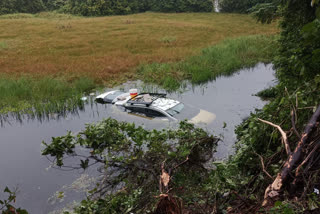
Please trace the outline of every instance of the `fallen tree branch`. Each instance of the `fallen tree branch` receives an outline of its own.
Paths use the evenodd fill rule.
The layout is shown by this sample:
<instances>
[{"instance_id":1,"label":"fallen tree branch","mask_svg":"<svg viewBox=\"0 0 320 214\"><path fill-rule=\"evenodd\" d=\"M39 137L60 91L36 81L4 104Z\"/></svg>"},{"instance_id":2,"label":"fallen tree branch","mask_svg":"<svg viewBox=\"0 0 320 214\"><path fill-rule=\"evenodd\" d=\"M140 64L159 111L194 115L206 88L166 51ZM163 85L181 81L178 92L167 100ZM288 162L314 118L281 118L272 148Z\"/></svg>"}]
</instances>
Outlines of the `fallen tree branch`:
<instances>
[{"instance_id":1,"label":"fallen tree branch","mask_svg":"<svg viewBox=\"0 0 320 214\"><path fill-rule=\"evenodd\" d=\"M284 165L284 166L281 171L277 176L273 183L267 187L265 191L264 202L263 200L262 206L266 206L267 205L271 202L273 198L280 195L280 193L289 174L293 169L295 165L300 158L302 151L303 146L305 145L308 139L309 135L312 131L315 126L320 115L320 105L319 105L306 126L301 138L296 147L294 152L290 155Z\"/></svg>"},{"instance_id":2,"label":"fallen tree branch","mask_svg":"<svg viewBox=\"0 0 320 214\"><path fill-rule=\"evenodd\" d=\"M290 148L288 139L286 134L279 125L274 124L268 121L258 118L258 120L262 122L272 126L278 129L282 136L282 139L285 146L286 152L289 155L291 155L291 150Z\"/></svg>"}]
</instances>

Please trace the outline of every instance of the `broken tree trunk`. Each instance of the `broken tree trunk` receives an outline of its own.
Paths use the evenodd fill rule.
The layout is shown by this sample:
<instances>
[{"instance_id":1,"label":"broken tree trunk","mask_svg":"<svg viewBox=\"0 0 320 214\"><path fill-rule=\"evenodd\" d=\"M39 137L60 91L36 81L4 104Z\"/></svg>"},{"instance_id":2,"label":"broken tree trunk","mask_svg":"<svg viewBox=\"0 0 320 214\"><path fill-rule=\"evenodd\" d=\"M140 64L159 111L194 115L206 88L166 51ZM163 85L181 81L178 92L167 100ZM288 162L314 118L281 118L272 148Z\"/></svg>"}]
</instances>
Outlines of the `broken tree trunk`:
<instances>
[{"instance_id":1,"label":"broken tree trunk","mask_svg":"<svg viewBox=\"0 0 320 214\"><path fill-rule=\"evenodd\" d=\"M271 203L272 203L273 199L274 198L280 195L280 193L289 174L293 169L295 165L300 158L303 146L305 145L311 132L316 125L318 119L320 115L320 104L312 116L305 128L305 129L293 153L289 155L289 156L280 173L279 172L276 178L271 185L269 185L265 191L264 200L261 206L265 206Z\"/></svg>"}]
</instances>

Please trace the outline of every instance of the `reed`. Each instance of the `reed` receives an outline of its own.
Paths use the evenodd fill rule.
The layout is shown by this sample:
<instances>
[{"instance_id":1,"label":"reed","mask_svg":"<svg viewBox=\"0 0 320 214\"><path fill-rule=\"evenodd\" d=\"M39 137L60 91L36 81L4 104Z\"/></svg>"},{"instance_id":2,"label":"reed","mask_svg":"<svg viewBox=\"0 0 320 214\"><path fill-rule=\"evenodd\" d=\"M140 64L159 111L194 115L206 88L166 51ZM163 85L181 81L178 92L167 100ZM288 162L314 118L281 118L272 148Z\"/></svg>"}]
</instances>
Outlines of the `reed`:
<instances>
[{"instance_id":1,"label":"reed","mask_svg":"<svg viewBox=\"0 0 320 214\"><path fill-rule=\"evenodd\" d=\"M24 77L14 78L2 75L0 78L0 114L17 113L25 113L36 116L47 115L51 113L63 113L67 111L72 111L82 106L83 104L80 98L87 92L93 89L97 86L92 79L86 77L78 78L71 82L64 79L58 79L53 77L35 78L23 76Z\"/></svg>"}]
</instances>

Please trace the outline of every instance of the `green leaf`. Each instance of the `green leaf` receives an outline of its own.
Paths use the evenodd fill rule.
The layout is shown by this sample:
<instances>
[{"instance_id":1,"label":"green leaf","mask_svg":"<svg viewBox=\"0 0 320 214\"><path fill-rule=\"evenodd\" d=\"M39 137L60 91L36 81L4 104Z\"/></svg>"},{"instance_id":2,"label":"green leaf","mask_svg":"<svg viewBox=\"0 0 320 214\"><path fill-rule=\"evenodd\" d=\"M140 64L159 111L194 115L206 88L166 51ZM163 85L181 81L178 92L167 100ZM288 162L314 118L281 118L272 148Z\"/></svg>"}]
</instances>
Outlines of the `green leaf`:
<instances>
[{"instance_id":1,"label":"green leaf","mask_svg":"<svg viewBox=\"0 0 320 214\"><path fill-rule=\"evenodd\" d=\"M18 208L20 209L15 210L18 212L16 213L23 214L28 214L28 212L26 210L22 209Z\"/></svg>"},{"instance_id":2,"label":"green leaf","mask_svg":"<svg viewBox=\"0 0 320 214\"><path fill-rule=\"evenodd\" d=\"M282 202L280 201L276 201L274 205L276 207L280 207L282 204Z\"/></svg>"},{"instance_id":3,"label":"green leaf","mask_svg":"<svg viewBox=\"0 0 320 214\"><path fill-rule=\"evenodd\" d=\"M7 186L4 190L4 192L11 193L12 193L8 187Z\"/></svg>"},{"instance_id":4,"label":"green leaf","mask_svg":"<svg viewBox=\"0 0 320 214\"><path fill-rule=\"evenodd\" d=\"M84 169L86 169L88 167L89 163L89 159L84 160L86 161L80 160L81 161L80 166Z\"/></svg>"},{"instance_id":5,"label":"green leaf","mask_svg":"<svg viewBox=\"0 0 320 214\"><path fill-rule=\"evenodd\" d=\"M223 122L223 128L226 128L227 124L226 122Z\"/></svg>"},{"instance_id":6,"label":"green leaf","mask_svg":"<svg viewBox=\"0 0 320 214\"><path fill-rule=\"evenodd\" d=\"M320 18L320 6L318 6L316 10L316 16L319 20Z\"/></svg>"}]
</instances>

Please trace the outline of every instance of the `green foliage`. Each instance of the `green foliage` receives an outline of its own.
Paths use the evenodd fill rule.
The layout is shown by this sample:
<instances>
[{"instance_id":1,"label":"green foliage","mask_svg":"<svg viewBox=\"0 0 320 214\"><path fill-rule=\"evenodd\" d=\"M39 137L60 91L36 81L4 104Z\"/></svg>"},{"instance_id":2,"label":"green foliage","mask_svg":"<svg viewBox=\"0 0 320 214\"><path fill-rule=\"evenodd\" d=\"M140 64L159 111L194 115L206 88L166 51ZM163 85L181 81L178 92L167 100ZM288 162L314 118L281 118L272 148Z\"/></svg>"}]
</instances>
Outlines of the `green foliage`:
<instances>
[{"instance_id":1,"label":"green foliage","mask_svg":"<svg viewBox=\"0 0 320 214\"><path fill-rule=\"evenodd\" d=\"M221 12L229 12L243 13L247 13L249 9L260 3L270 3L273 1L271 0L240 0L242 1L236 0L221 0L220 2L219 0L219 5Z\"/></svg>"},{"instance_id":2,"label":"green foliage","mask_svg":"<svg viewBox=\"0 0 320 214\"><path fill-rule=\"evenodd\" d=\"M272 88L268 88L261 91L256 94L258 96L263 99L271 99L276 97L277 95L277 88L275 87L270 87Z\"/></svg>"},{"instance_id":3,"label":"green foliage","mask_svg":"<svg viewBox=\"0 0 320 214\"><path fill-rule=\"evenodd\" d=\"M229 39L217 45L203 50L201 55L191 57L182 62L174 63L155 63L147 65L142 65L138 70L140 77L146 82L158 84L168 90L175 90L179 88L183 82L183 80L189 80L191 83L198 84L204 83L213 79L221 75L230 75L237 70L246 67L252 66L259 62L264 62L266 63L271 61L277 44L274 36L250 36L246 37L242 37L234 39Z\"/></svg>"},{"instance_id":4,"label":"green foliage","mask_svg":"<svg viewBox=\"0 0 320 214\"><path fill-rule=\"evenodd\" d=\"M93 200L89 198L86 200L82 201L80 206L76 207L74 211L76 213L82 214L101 213L129 213L133 211L136 207L139 202L139 198L142 197L141 193L143 193L141 188L139 188L131 191L133 192L129 194L125 191L121 191L116 193L116 194L111 195L107 195L105 198L101 198L97 200Z\"/></svg>"},{"instance_id":5,"label":"green foliage","mask_svg":"<svg viewBox=\"0 0 320 214\"><path fill-rule=\"evenodd\" d=\"M84 130L75 136L68 132L67 135L53 138L50 144L43 142L45 146L42 154L54 157L54 163L58 166L64 167L64 159L69 156L81 158L79 165L74 166L75 169L80 168L85 169L89 166L98 163L103 164L105 176L107 176L107 182L99 183L96 189L92 190L93 196L95 192L108 192L115 189L111 194L104 195L97 200L90 198L82 202L82 205L75 209L79 213L126 213L130 212L139 213L145 213L156 205L154 196L159 194L159 180L158 176L160 172L162 163L165 163L165 168L174 178L174 185L171 193L185 199L185 201L194 200L197 196L194 195L194 190L204 188L199 182L207 183L208 177L208 172L199 166L207 161L211 156L216 145L217 139L201 129L184 121L180 123L178 129L166 130L146 130L141 127L137 127L133 124L124 122L119 122L110 118L95 124L88 124ZM79 154L84 151L80 147L88 148L87 155ZM179 192L177 186L184 186L184 192Z\"/></svg>"},{"instance_id":6,"label":"green foliage","mask_svg":"<svg viewBox=\"0 0 320 214\"><path fill-rule=\"evenodd\" d=\"M271 176L275 177L281 168L287 157L284 150L278 130L256 119L259 118L281 125L282 129L286 131L290 130L292 126L290 112L292 109L296 109L298 117L296 123L297 130L301 133L306 123L313 113L314 109L319 105L320 89L320 79L317 67L319 58L317 54L319 47L319 32L318 19L316 15L318 5L313 5L316 7L310 7L310 1L295 1L284 1L278 5L283 16L281 23L282 30L279 42L280 47L274 62L276 66L279 83L276 87L261 92L260 95L273 97L271 102L262 109L253 114L237 128L236 132L238 137L237 148L237 152L224 166L226 172L224 178L225 182L229 179L233 182L225 188L233 188L244 195L252 194L254 198L258 199L263 197L264 191L271 181L261 169L260 159L258 155L263 156L265 163L265 169ZM305 204L301 204L295 205L294 202L280 201L266 213L300 213L304 209L311 209ZM243 184L232 175L227 174L231 169L236 174L241 176L246 187L242 187ZM318 197L316 200L309 198L309 204L316 205L311 208L316 208L319 201ZM293 143L299 140L296 135L289 135L289 142ZM308 193L313 192L313 188L306 187L305 191ZM288 192L289 198L284 195L284 199L288 199L292 197ZM225 191L224 187L221 191Z\"/></svg>"},{"instance_id":7,"label":"green foliage","mask_svg":"<svg viewBox=\"0 0 320 214\"><path fill-rule=\"evenodd\" d=\"M93 16L116 15L122 15L143 12L149 11L166 12L211 12L213 6L211 0L165 0L167 1L157 0L68 0L63 3L65 4L60 4L60 10L64 12L86 16Z\"/></svg>"},{"instance_id":8,"label":"green foliage","mask_svg":"<svg viewBox=\"0 0 320 214\"><path fill-rule=\"evenodd\" d=\"M269 3L260 3L254 6L247 11L252 14L257 20L263 23L267 23L270 24L273 20L279 16L279 10L278 5L273 2Z\"/></svg>"},{"instance_id":9,"label":"green foliage","mask_svg":"<svg viewBox=\"0 0 320 214\"><path fill-rule=\"evenodd\" d=\"M15 208L12 203L15 203L16 197L16 191L11 191L7 186L4 190L4 193L6 193L10 195L4 200L0 200L0 210L2 214L27 214L29 213L25 210L20 208Z\"/></svg>"},{"instance_id":10,"label":"green foliage","mask_svg":"<svg viewBox=\"0 0 320 214\"><path fill-rule=\"evenodd\" d=\"M149 11L164 12L209 12L213 11L213 5L211 0L168 0L170 1L156 0L2 0L0 3L0 15L15 13L35 13L48 10L51 11L56 10L56 11L86 16L122 15Z\"/></svg>"},{"instance_id":11,"label":"green foliage","mask_svg":"<svg viewBox=\"0 0 320 214\"><path fill-rule=\"evenodd\" d=\"M299 213L295 211L295 207L292 204L279 201L278 201L276 202L275 203L275 204L273 208L271 208L268 212L268 214L292 214Z\"/></svg>"},{"instance_id":12,"label":"green foliage","mask_svg":"<svg viewBox=\"0 0 320 214\"><path fill-rule=\"evenodd\" d=\"M208 0L151 0L149 4L151 5L151 9L152 11L165 12L209 12L213 11L213 6L212 1Z\"/></svg>"},{"instance_id":13,"label":"green foliage","mask_svg":"<svg viewBox=\"0 0 320 214\"><path fill-rule=\"evenodd\" d=\"M316 17L316 13L318 6L310 7L310 0L306 0L302 1L289 1L281 6L283 7L282 11L283 19L281 23L282 30L280 40L280 44L281 44L278 55L275 61L275 65L278 71L277 76L279 79L289 87L296 87L302 80L308 81L314 78L314 75L318 74L320 45L319 44L319 18Z\"/></svg>"},{"instance_id":14,"label":"green foliage","mask_svg":"<svg viewBox=\"0 0 320 214\"><path fill-rule=\"evenodd\" d=\"M0 15L14 13L36 13L45 10L45 6L42 0L1 0L0 3Z\"/></svg>"}]
</instances>

